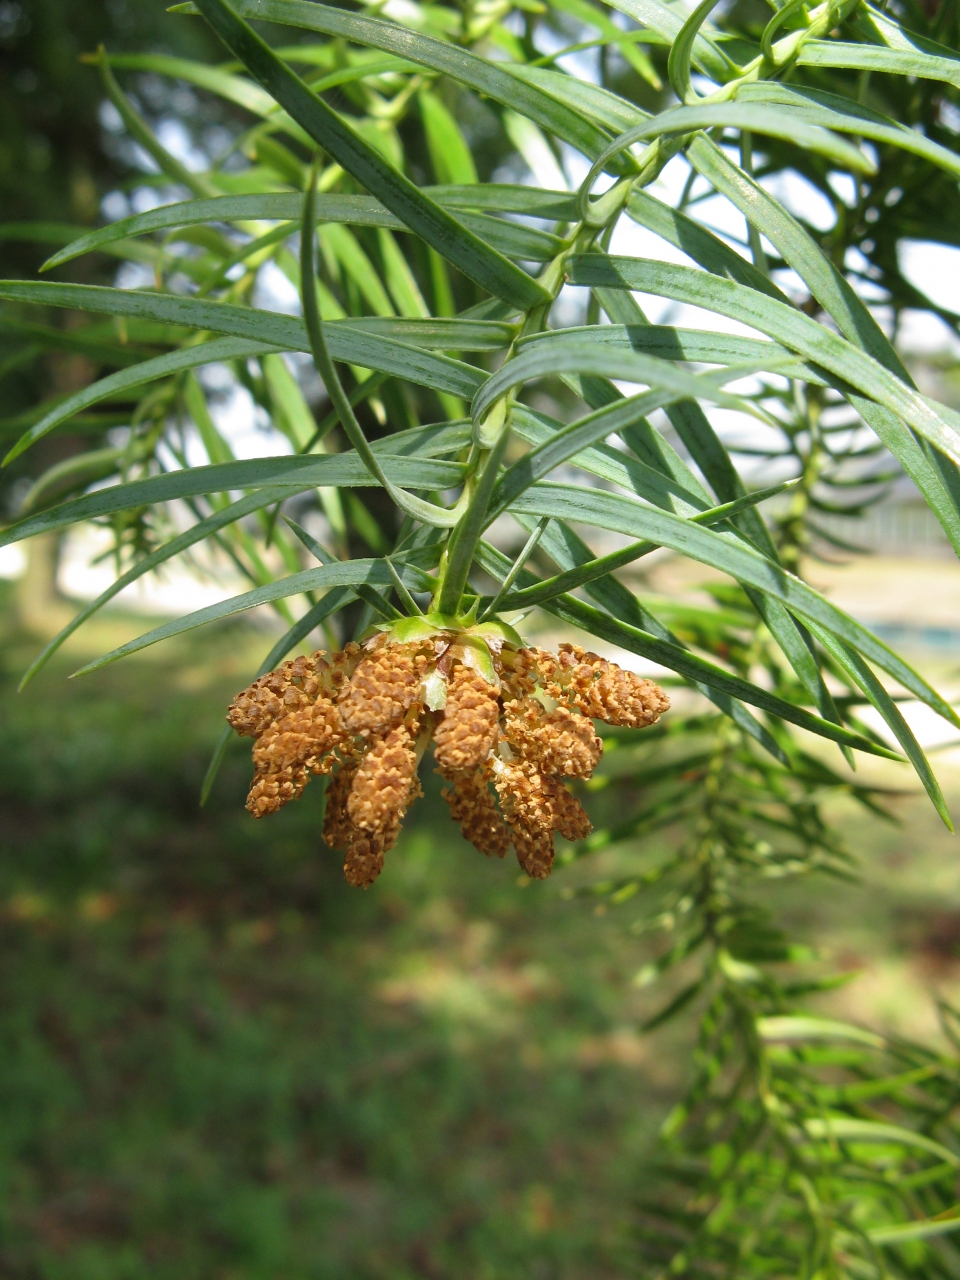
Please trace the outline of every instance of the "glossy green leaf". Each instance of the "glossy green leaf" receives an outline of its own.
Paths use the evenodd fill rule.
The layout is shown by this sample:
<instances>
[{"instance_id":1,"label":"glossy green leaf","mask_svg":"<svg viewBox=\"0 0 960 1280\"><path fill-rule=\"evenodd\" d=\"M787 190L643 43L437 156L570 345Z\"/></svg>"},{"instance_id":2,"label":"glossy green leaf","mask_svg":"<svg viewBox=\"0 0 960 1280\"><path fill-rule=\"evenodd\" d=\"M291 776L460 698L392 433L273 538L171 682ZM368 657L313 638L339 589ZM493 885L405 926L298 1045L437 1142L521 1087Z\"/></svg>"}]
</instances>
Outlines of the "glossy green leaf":
<instances>
[{"instance_id":1,"label":"glossy green leaf","mask_svg":"<svg viewBox=\"0 0 960 1280\"><path fill-rule=\"evenodd\" d=\"M490 500L495 486L510 434L509 427L504 425L497 440L487 454L478 475L467 507L454 529L447 546L445 563L436 608L439 613L449 616L460 614L463 593L466 587L476 548L486 523Z\"/></svg>"},{"instance_id":2,"label":"glossy green leaf","mask_svg":"<svg viewBox=\"0 0 960 1280\"><path fill-rule=\"evenodd\" d=\"M845 336L903 379L907 379L906 370L872 314L847 281L799 222L706 136L700 135L691 142L687 153L694 167L755 226L768 238L786 262L796 270L813 295L833 318Z\"/></svg>"},{"instance_id":3,"label":"glossy green leaf","mask_svg":"<svg viewBox=\"0 0 960 1280\"><path fill-rule=\"evenodd\" d=\"M786 298L763 275L712 234L682 215L668 210L661 203L640 193L636 217L674 244L685 249L699 264L720 275L730 276L786 302ZM670 420L718 496L731 501L744 490L729 457L699 405L690 400L667 408ZM804 636L798 633L795 621L779 603L746 586L747 593L822 713L830 719L838 720L836 709ZM903 442L905 431L897 420L872 402L848 395L852 402L871 422L882 438ZM931 491L942 504L943 494L936 477L931 475L926 458L919 459L908 435L905 461L926 493ZM597 295L612 317L644 320L642 313L630 295L601 289ZM771 559L778 558L764 523L750 510L737 521L749 540ZM672 463L674 473L689 483L693 477L676 469L684 465L677 460ZM807 381L818 382L820 377L810 368L803 375ZM630 342L635 341L636 324L630 325ZM633 487L643 496L650 496L649 491Z\"/></svg>"},{"instance_id":4,"label":"glossy green leaf","mask_svg":"<svg viewBox=\"0 0 960 1280\"><path fill-rule=\"evenodd\" d=\"M600 32L603 39L597 43L616 46L620 54L647 83L657 90L662 89L662 82L646 53L637 48L636 44L629 36L646 36L649 43L649 34L640 32L627 33L613 22L604 10L586 0L552 0L552 7L571 16L579 22Z\"/></svg>"},{"instance_id":5,"label":"glossy green leaf","mask_svg":"<svg viewBox=\"0 0 960 1280\"><path fill-rule=\"evenodd\" d=\"M426 90L417 97L434 173L439 182L457 184L476 184L477 176L472 154L465 141L455 118L436 94Z\"/></svg>"},{"instance_id":6,"label":"glossy green leaf","mask_svg":"<svg viewBox=\"0 0 960 1280\"><path fill-rule=\"evenodd\" d=\"M699 96L693 88L691 80L691 64L695 45L699 37L700 29L719 0L702 0L692 13L686 18L671 45L668 58L668 74L673 89L681 103L694 104L699 101Z\"/></svg>"},{"instance_id":7,"label":"glossy green leaf","mask_svg":"<svg viewBox=\"0 0 960 1280\"><path fill-rule=\"evenodd\" d=\"M241 59L250 72L325 151L329 152L365 189L378 198L410 229L485 290L527 309L545 300L542 288L504 256L498 254L427 196L352 129L288 67L224 0L198 0L197 6L226 45Z\"/></svg>"},{"instance_id":8,"label":"glossy green leaf","mask_svg":"<svg viewBox=\"0 0 960 1280\"><path fill-rule=\"evenodd\" d=\"M744 286L685 267L638 258L613 258L598 253L571 258L568 275L571 282L585 285L634 289L690 303L734 318L762 332L817 363L903 419L950 458L960 464L960 418L944 406L914 391L881 365L837 335L800 312Z\"/></svg>"},{"instance_id":9,"label":"glossy green leaf","mask_svg":"<svg viewBox=\"0 0 960 1280\"><path fill-rule=\"evenodd\" d=\"M525 609L544 602L588 584L644 556L657 548L659 544L644 540L592 560L587 561L556 576L505 596L503 607L507 609ZM721 524L740 512L781 493L796 481L787 481L727 503L699 512L689 519L709 526Z\"/></svg>"},{"instance_id":10,"label":"glossy green leaf","mask_svg":"<svg viewBox=\"0 0 960 1280\"><path fill-rule=\"evenodd\" d=\"M656 465L620 462L624 454L602 445L603 456L594 448L576 455L575 463L601 477L631 488L637 495L678 514L695 517L711 504L694 475L679 458L668 452L665 441L646 424L642 416L630 414L628 402L619 399L606 411L616 415L626 410L628 416L617 426L623 439L633 447L642 447ZM839 723L839 716L807 641L784 606L747 586L746 592L824 716ZM740 503L745 493L728 456L696 401L685 401L682 416L674 413L672 421L718 494L727 502ZM738 511L742 534L772 560L778 560L762 520L745 505ZM621 332L632 341L644 328L635 326L604 326L591 332L600 342L608 332L616 343ZM557 425L553 432L531 435L527 413L523 435L544 450L551 447L551 436L571 431ZM536 452L520 460L513 468L517 481L527 475L536 462ZM623 597L612 611L620 617L628 602ZM515 409L514 419L521 417Z\"/></svg>"},{"instance_id":11,"label":"glossy green leaf","mask_svg":"<svg viewBox=\"0 0 960 1280\"><path fill-rule=\"evenodd\" d=\"M640 602L636 595L611 573L584 583L584 590L607 614L681 651L686 648L666 626ZM785 766L789 759L781 746L740 700L711 684L694 678L685 669L683 677L745 732ZM590 549L569 525L552 521L546 532L545 549L560 569L568 572L587 565L594 557ZM529 518L520 517L520 524L529 524ZM523 585L529 585L532 580L528 574ZM564 596L568 605L571 598Z\"/></svg>"},{"instance_id":12,"label":"glossy green leaf","mask_svg":"<svg viewBox=\"0 0 960 1280\"><path fill-rule=\"evenodd\" d=\"M268 116L277 114L277 105L269 93L243 76L192 59L156 53L111 54L106 57L110 66L117 69L150 72L190 83L214 93L256 115Z\"/></svg>"},{"instance_id":13,"label":"glossy green leaf","mask_svg":"<svg viewBox=\"0 0 960 1280\"><path fill-rule=\"evenodd\" d=\"M837 95L806 89L796 90L783 84L767 82L742 86L736 101L764 103L786 108L795 113L798 120L811 125L848 133L900 148L923 158L954 175L960 175L960 156L912 130Z\"/></svg>"},{"instance_id":14,"label":"glossy green leaf","mask_svg":"<svg viewBox=\"0 0 960 1280\"><path fill-rule=\"evenodd\" d=\"M267 487L243 497L193 525L184 532L137 561L127 572L119 576L95 599L82 607L71 621L47 644L22 677L19 686L20 691L30 682L68 638L121 591L146 574L222 529L250 514L284 498L290 492L285 488L271 488Z\"/></svg>"},{"instance_id":15,"label":"glossy green leaf","mask_svg":"<svg viewBox=\"0 0 960 1280\"><path fill-rule=\"evenodd\" d=\"M690 374L670 362L631 349L622 351L591 341L581 341L576 335L569 337L558 335L555 341L531 343L525 346L478 390L471 408L475 421L481 421L494 402L513 388L537 378L572 371L579 375L596 374L642 384L671 393L675 397L702 396L718 403L743 409L742 399L721 390L718 383L735 380L757 371L756 365L728 366L721 371L698 376ZM658 405L652 405L643 412L649 412Z\"/></svg>"},{"instance_id":16,"label":"glossy green leaf","mask_svg":"<svg viewBox=\"0 0 960 1280\"><path fill-rule=\"evenodd\" d=\"M577 452L571 460L577 467L609 483L623 487L656 504L688 513L703 509L710 505L709 498L692 473L680 479L670 473L655 467L624 449L605 444L597 444ZM511 411L511 428L515 436L535 447L545 446L566 425L521 405L514 405ZM628 426L622 430L626 438L634 429ZM634 415L628 411L629 421L634 422Z\"/></svg>"},{"instance_id":17,"label":"glossy green leaf","mask_svg":"<svg viewBox=\"0 0 960 1280\"><path fill-rule=\"evenodd\" d=\"M385 596L366 584L354 584L353 593L373 608L375 613L389 621L402 616L398 610L389 604ZM322 564L333 564L338 562L336 558L327 552L317 540L288 516L283 519L311 554ZM387 560L388 570L391 564Z\"/></svg>"},{"instance_id":18,"label":"glossy green leaf","mask_svg":"<svg viewBox=\"0 0 960 1280\"><path fill-rule=\"evenodd\" d=\"M543 604L545 611L601 639L666 667L694 683L704 683L719 694L739 699L818 735L875 755L899 759L895 754L840 726L827 722L763 689L735 676L677 644L665 640L647 631L624 622L577 599L568 596ZM478 549L478 563L496 577L504 577L510 566L509 560L487 544L481 543Z\"/></svg>"},{"instance_id":19,"label":"glossy green leaf","mask_svg":"<svg viewBox=\"0 0 960 1280\"><path fill-rule=\"evenodd\" d=\"M655 0L610 0L611 6L662 37L671 46L680 33L687 14ZM704 73L719 83L724 83L735 73L736 67L709 37L709 31L701 27L693 44L692 61Z\"/></svg>"},{"instance_id":20,"label":"glossy green leaf","mask_svg":"<svg viewBox=\"0 0 960 1280\"><path fill-rule=\"evenodd\" d=\"M789 299L766 275L705 227L685 214L668 206L645 191L633 191L625 210L631 219L657 234L712 273L735 281L789 305Z\"/></svg>"},{"instance_id":21,"label":"glossy green leaf","mask_svg":"<svg viewBox=\"0 0 960 1280\"><path fill-rule=\"evenodd\" d=\"M309 343L303 322L296 317L229 304L175 295L78 285L9 281L0 283L0 298L16 301L155 320L195 330L221 332L290 351L309 351ZM462 362L426 352L369 331L353 328L348 320L341 325L331 324L330 343L334 357L355 365L387 372L470 399L486 377L481 371Z\"/></svg>"},{"instance_id":22,"label":"glossy green leaf","mask_svg":"<svg viewBox=\"0 0 960 1280\"><path fill-rule=\"evenodd\" d=\"M517 332L516 326L508 322L487 320L477 320L455 317L447 318L381 317L351 317L343 320L326 322L329 332L334 335L340 327L383 336L417 347L441 350L488 351L501 350L510 345Z\"/></svg>"},{"instance_id":23,"label":"glossy green leaf","mask_svg":"<svg viewBox=\"0 0 960 1280\"><path fill-rule=\"evenodd\" d=\"M291 575L166 623L123 645L79 669L74 676L87 674L117 660L171 637L262 605L303 593L332 587L366 585L376 588L391 588L394 581L384 560L367 559L337 562ZM411 563L398 563L399 557L393 561L404 579L418 589L423 585L423 572ZM428 567L431 562L430 553L421 553L418 558Z\"/></svg>"},{"instance_id":24,"label":"glossy green leaf","mask_svg":"<svg viewBox=\"0 0 960 1280\"><path fill-rule=\"evenodd\" d=\"M946 82L960 89L960 59L932 55L926 52L897 50L867 44L822 40L808 40L802 47L796 62L801 65L887 73Z\"/></svg>"},{"instance_id":25,"label":"glossy green leaf","mask_svg":"<svg viewBox=\"0 0 960 1280\"><path fill-rule=\"evenodd\" d=\"M351 230L343 225L335 223L323 227L320 233L321 243L337 263L334 269L337 278L345 277L355 285L361 297L375 317L394 317L395 312L377 270Z\"/></svg>"},{"instance_id":26,"label":"glossy green leaf","mask_svg":"<svg viewBox=\"0 0 960 1280\"><path fill-rule=\"evenodd\" d=\"M38 440L85 408L128 390L172 374L213 363L246 358L277 350L275 347L241 338L223 338L180 349L124 369L86 387L61 401L16 442L3 461L6 466Z\"/></svg>"},{"instance_id":27,"label":"glossy green leaf","mask_svg":"<svg viewBox=\"0 0 960 1280\"><path fill-rule=\"evenodd\" d=\"M303 197L297 193L268 193L216 197L167 205L122 219L82 235L81 229L57 225L56 234L51 233L51 242L66 246L44 263L42 270L48 270L85 253L97 250L127 256L135 246L129 237L216 222L298 221ZM443 207L461 211L462 222L500 251L520 257L545 260L556 253L559 241L548 233L468 212L473 209L524 213L543 218L572 218L576 214L575 196L507 185L485 184L472 190L461 186L425 187L424 191ZM404 223L374 197L368 195L321 193L317 194L317 222L404 229Z\"/></svg>"},{"instance_id":28,"label":"glossy green leaf","mask_svg":"<svg viewBox=\"0 0 960 1280\"><path fill-rule=\"evenodd\" d=\"M491 99L515 110L592 158L603 150L608 140L604 133L553 97L511 75L509 71L456 45L384 20L357 14L307 0L237 0L236 11L244 17L294 26L342 38L367 47L377 48L445 75Z\"/></svg>"},{"instance_id":29,"label":"glossy green leaf","mask_svg":"<svg viewBox=\"0 0 960 1280\"><path fill-rule=\"evenodd\" d=\"M495 210L500 212L525 214L530 216L563 222L575 220L577 207L575 193L542 189L519 184L489 182L472 186L441 185L425 188L438 202L451 209Z\"/></svg>"},{"instance_id":30,"label":"glossy green leaf","mask_svg":"<svg viewBox=\"0 0 960 1280\"><path fill-rule=\"evenodd\" d=\"M607 614L671 646L671 651L684 651L685 647L661 621L642 605L636 596L611 573L585 582L584 590ZM788 764L788 758L780 745L742 702L728 692L692 675L685 667L681 675L696 689L781 763ZM595 557L581 538L566 524L551 522L545 548L562 572L573 572L588 565ZM523 589L537 590L531 575L523 579ZM529 518L519 517L522 525L529 523ZM543 607L549 612L552 605L549 601ZM564 600L568 606L572 598L565 595Z\"/></svg>"},{"instance_id":31,"label":"glossy green leaf","mask_svg":"<svg viewBox=\"0 0 960 1280\"><path fill-rule=\"evenodd\" d=\"M934 806L947 828L953 832L953 825L944 796L927 758L899 708L861 655L818 626L811 625L811 631L818 641L863 692L869 702L881 716L914 768Z\"/></svg>"},{"instance_id":32,"label":"glossy green leaf","mask_svg":"<svg viewBox=\"0 0 960 1280\"><path fill-rule=\"evenodd\" d=\"M682 389L654 390L622 400L573 423L553 435L514 463L498 483L488 515L488 521L507 510L521 493L562 464L612 434L627 430L639 420L671 401L694 393L711 399L719 393L719 383L743 376L743 370L733 366L720 373L694 375ZM616 360L622 369L621 376L629 378L632 372L620 355ZM587 368L580 356L577 368ZM647 381L655 378L655 372L648 371ZM642 380L637 372L636 380Z\"/></svg>"},{"instance_id":33,"label":"glossy green leaf","mask_svg":"<svg viewBox=\"0 0 960 1280\"><path fill-rule=\"evenodd\" d=\"M318 166L316 162L310 173L304 201L300 247L300 274L303 315L315 367L324 384L341 427L375 482L387 491L394 504L411 517L439 527L449 527L457 521L457 510L449 510L408 493L393 484L370 445L354 411L354 407L343 386L327 340L327 328L321 317L318 297L314 238L316 185Z\"/></svg>"},{"instance_id":34,"label":"glossy green leaf","mask_svg":"<svg viewBox=\"0 0 960 1280\"><path fill-rule=\"evenodd\" d=\"M780 601L792 614L819 624L881 667L944 718L960 727L960 716L915 671L866 628L825 599L806 584L743 543L727 541L713 531L669 513L645 505L628 496L541 481L516 501L515 509L538 519L546 515L575 522L581 521L635 538L646 538L713 567Z\"/></svg>"},{"instance_id":35,"label":"glossy green leaf","mask_svg":"<svg viewBox=\"0 0 960 1280\"><path fill-rule=\"evenodd\" d=\"M566 107L573 107L584 117L612 133L619 133L649 118L649 113L609 90L556 70L519 63L508 64L511 74L527 84L536 86Z\"/></svg>"},{"instance_id":36,"label":"glossy green leaf","mask_svg":"<svg viewBox=\"0 0 960 1280\"><path fill-rule=\"evenodd\" d=\"M941 59L947 62L960 62L960 57L956 50L942 43L919 34L902 25L891 15L868 3L863 3L848 17L848 26L867 41L873 44L911 54L922 54L931 59Z\"/></svg>"},{"instance_id":37,"label":"glossy green leaf","mask_svg":"<svg viewBox=\"0 0 960 1280\"><path fill-rule=\"evenodd\" d=\"M618 464L604 445L604 465L596 466L594 449L576 459L578 465L616 483L625 484L641 497L678 514L695 518L712 504L692 472L642 418L621 432L623 440L652 460L652 469L641 463ZM742 485L729 458L699 405L694 400L665 406L670 419L718 495L737 509L732 515L739 534L776 562L778 558L762 520L751 510ZM797 625L782 605L747 586L747 594L815 701L822 714L838 722L839 717L806 641L798 632ZM627 603L624 597L613 611L619 617ZM629 326L631 338L638 326ZM616 474L618 466L627 476Z\"/></svg>"},{"instance_id":38,"label":"glossy green leaf","mask_svg":"<svg viewBox=\"0 0 960 1280\"><path fill-rule=\"evenodd\" d=\"M818 123L810 123L801 116L771 104L758 105L739 100L716 103L703 103L673 107L624 132L611 147L622 149L635 142L663 137L670 134L687 134L703 129L735 128L781 139L823 156L843 168L866 174L875 173L875 165L866 154Z\"/></svg>"},{"instance_id":39,"label":"glossy green leaf","mask_svg":"<svg viewBox=\"0 0 960 1280\"><path fill-rule=\"evenodd\" d=\"M564 241L552 233L479 213L460 213L462 223L480 236L484 241L509 257L538 262L550 261L564 249Z\"/></svg>"},{"instance_id":40,"label":"glossy green leaf","mask_svg":"<svg viewBox=\"0 0 960 1280\"><path fill-rule=\"evenodd\" d=\"M689 147L689 157L700 173L767 237L810 290L850 342L859 347L909 385L913 385L902 362L862 300L797 220L737 166L709 139L699 136ZM956 551L960 554L960 511L918 442L896 417L862 397L851 397L851 402L896 457L935 512Z\"/></svg>"},{"instance_id":41,"label":"glossy green leaf","mask_svg":"<svg viewBox=\"0 0 960 1280\"><path fill-rule=\"evenodd\" d=\"M330 455L299 457L269 457L208 466L194 467L106 488L59 505L21 520L0 532L0 547L37 534L136 507L178 499L283 484L289 496L318 486L363 487L370 485L369 472L354 452ZM380 466L394 485L431 491L457 487L464 478L463 465L424 458L392 456L382 447L393 440L379 441Z\"/></svg>"},{"instance_id":42,"label":"glossy green leaf","mask_svg":"<svg viewBox=\"0 0 960 1280\"><path fill-rule=\"evenodd\" d=\"M565 344L571 341L640 352L661 359L723 365L750 365L761 371L766 368L781 376L796 377L822 385L824 380L816 370L795 357L787 348L777 343L731 334L661 325L611 323L549 331L520 339L516 349L521 350L533 344Z\"/></svg>"}]
</instances>

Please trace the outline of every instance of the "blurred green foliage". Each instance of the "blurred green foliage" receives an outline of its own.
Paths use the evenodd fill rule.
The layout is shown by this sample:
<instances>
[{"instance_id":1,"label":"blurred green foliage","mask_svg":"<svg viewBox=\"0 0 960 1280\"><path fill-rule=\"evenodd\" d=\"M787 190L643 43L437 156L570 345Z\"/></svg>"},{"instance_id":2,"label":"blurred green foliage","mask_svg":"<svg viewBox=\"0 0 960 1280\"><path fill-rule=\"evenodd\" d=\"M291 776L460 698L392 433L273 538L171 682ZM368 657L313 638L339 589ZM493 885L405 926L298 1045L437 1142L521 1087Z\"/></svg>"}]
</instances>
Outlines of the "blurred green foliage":
<instances>
[{"instance_id":1,"label":"blurred green foliage","mask_svg":"<svg viewBox=\"0 0 960 1280\"><path fill-rule=\"evenodd\" d=\"M197 809L197 791L227 698L245 681L264 641L242 626L224 626L73 683L63 678L80 656L71 649L19 697L14 685L36 640L12 628L8 587L0 596L0 807L0 1275L16 1280L434 1280L541 1280L606 1280L645 1273L655 1254L637 1211L668 1184L654 1162L659 1126L694 1074L687 1019L642 1038L634 1029L665 1000L660 984L638 988L632 979L657 945L638 929L649 907L642 894L617 905L595 892L671 846L659 832L575 863L545 884L522 886L511 864L486 861L458 838L426 770L427 797L412 810L405 835L372 893L351 890L318 835L323 798L315 782L299 802L259 825L241 807L250 767L243 743L231 752L206 810ZM960 882L947 835L922 797L897 802L904 826L867 822L850 799L830 813L857 840L868 884L770 883L759 896L794 937L818 939L822 966L872 970L877 977L839 991L820 1011L876 1022L875 1000L908 1031L929 1035L932 1015L920 993L932 976L950 989L960 949ZM630 795L614 784L590 794L599 821L622 813ZM142 624L116 613L102 624L116 633Z\"/></svg>"},{"instance_id":2,"label":"blurred green foliage","mask_svg":"<svg viewBox=\"0 0 960 1280\"><path fill-rule=\"evenodd\" d=\"M317 786L266 825L253 822L242 805L250 765L243 749L230 757L207 810L197 810L197 789L226 700L239 684L251 637L237 627L164 652L161 661L120 664L95 681L64 682L65 666L18 697L14 686L28 642L7 633L2 684L0 895L0 1274L11 1280L275 1280L405 1280L409 1277L611 1277L624 1274L638 1168L673 1095L670 1070L647 1068L638 1088L639 1041L618 1031L631 975L632 940L541 886L519 887L515 867L486 861L460 839L435 795L419 805L376 893L361 894L343 884L338 858L319 841L321 797Z\"/></svg>"},{"instance_id":3,"label":"blurred green foliage","mask_svg":"<svg viewBox=\"0 0 960 1280\"><path fill-rule=\"evenodd\" d=\"M129 157L104 149L100 113L104 98L102 84L96 69L80 60L103 44L115 51L147 49L186 56L206 56L213 46L201 24L171 23L161 0L1 0L0 17L0 276L31 278L50 251L45 238L22 234L25 222L89 226L99 222L101 197L110 189L123 185L131 175ZM2 417L13 418L47 396L77 388L93 376L94 368L82 355L53 351L44 359L13 364L5 381ZM5 475L0 498L3 508L15 507L28 477L103 441L80 430L46 446L36 460ZM70 271L70 278L96 283L111 283L115 268L108 262L85 263ZM12 353L0 332L0 346L8 359Z\"/></svg>"},{"instance_id":4,"label":"blurred green foliage","mask_svg":"<svg viewBox=\"0 0 960 1280\"><path fill-rule=\"evenodd\" d=\"M98 112L104 95L96 71L79 60L103 43L113 50L147 49L202 57L211 44L198 24L170 23L165 5L154 0L6 0L0 7L0 200L4 222L39 220L90 223L97 220L101 193L125 174L125 170L101 148ZM0 240L0 265L5 276L32 274L46 255L42 246Z\"/></svg>"}]
</instances>

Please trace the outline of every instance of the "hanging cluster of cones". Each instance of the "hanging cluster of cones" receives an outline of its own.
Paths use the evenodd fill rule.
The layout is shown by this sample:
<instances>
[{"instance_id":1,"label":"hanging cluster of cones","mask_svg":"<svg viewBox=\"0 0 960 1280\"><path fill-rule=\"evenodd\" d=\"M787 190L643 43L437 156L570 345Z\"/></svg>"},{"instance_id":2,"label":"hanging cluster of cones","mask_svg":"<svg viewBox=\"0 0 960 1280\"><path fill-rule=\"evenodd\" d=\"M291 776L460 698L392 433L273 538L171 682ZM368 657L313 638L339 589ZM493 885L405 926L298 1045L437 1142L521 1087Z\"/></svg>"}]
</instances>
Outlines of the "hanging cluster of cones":
<instances>
[{"instance_id":1,"label":"hanging cluster of cones","mask_svg":"<svg viewBox=\"0 0 960 1280\"><path fill-rule=\"evenodd\" d=\"M231 703L227 720L240 735L253 737L255 774L246 805L259 818L300 796L311 775L330 775L323 835L328 845L343 851L345 876L352 885L370 886L382 870L384 854L395 844L406 809L421 792L416 770L431 739L438 770L448 785L443 794L464 836L484 854L504 857L512 843L522 868L531 877L546 878L553 866L555 832L575 841L590 833L590 820L563 780L590 777L603 751L592 721L637 728L652 724L670 705L664 692L655 684L574 645L562 644L556 654L512 643L497 624L465 630L394 629L328 656L322 651L296 659L257 680Z\"/></svg>"}]
</instances>

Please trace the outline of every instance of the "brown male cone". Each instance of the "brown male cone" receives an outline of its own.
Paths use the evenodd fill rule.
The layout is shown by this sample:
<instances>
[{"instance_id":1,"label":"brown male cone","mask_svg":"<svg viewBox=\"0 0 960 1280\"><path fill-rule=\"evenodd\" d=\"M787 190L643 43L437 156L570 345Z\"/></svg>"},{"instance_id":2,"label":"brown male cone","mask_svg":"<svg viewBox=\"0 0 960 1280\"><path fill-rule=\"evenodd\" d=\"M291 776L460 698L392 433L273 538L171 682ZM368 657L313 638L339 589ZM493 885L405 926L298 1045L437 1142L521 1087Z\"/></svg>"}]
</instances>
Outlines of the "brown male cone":
<instances>
[{"instance_id":1,"label":"brown male cone","mask_svg":"<svg viewBox=\"0 0 960 1280\"><path fill-rule=\"evenodd\" d=\"M325 843L344 852L344 872L349 883L368 888L382 871L385 853L394 846L408 805L421 793L416 767L431 735L439 772L448 785L442 793L465 838L487 856L503 857L512 843L522 868L533 878L545 878L553 867L555 833L571 841L582 840L591 830L589 818L562 780L591 777L603 751L592 720L636 729L654 723L670 704L659 686L575 645L562 644L557 653L490 643L490 664L481 671L456 632L439 631L426 640L397 644L382 632L362 646L353 643L329 658L322 652L295 659L256 681L232 702L227 720L241 735L254 737L255 774L246 805L254 816L262 817L299 796L312 775L330 775L323 833ZM435 712L427 708L427 677L432 681L430 706L436 706L436 674L444 681L445 704Z\"/></svg>"},{"instance_id":2,"label":"brown male cone","mask_svg":"<svg viewBox=\"0 0 960 1280\"><path fill-rule=\"evenodd\" d=\"M450 809L451 816L458 824L465 839L488 857L504 858L511 847L511 834L497 807L483 771L479 770L454 777L450 788L445 788L442 794Z\"/></svg>"},{"instance_id":3,"label":"brown male cone","mask_svg":"<svg viewBox=\"0 0 960 1280\"><path fill-rule=\"evenodd\" d=\"M496 745L499 733L500 708L497 689L473 668L461 664L454 667L448 680L446 700L442 719L434 733L434 743L436 759L444 775L477 768L490 756Z\"/></svg>"}]
</instances>

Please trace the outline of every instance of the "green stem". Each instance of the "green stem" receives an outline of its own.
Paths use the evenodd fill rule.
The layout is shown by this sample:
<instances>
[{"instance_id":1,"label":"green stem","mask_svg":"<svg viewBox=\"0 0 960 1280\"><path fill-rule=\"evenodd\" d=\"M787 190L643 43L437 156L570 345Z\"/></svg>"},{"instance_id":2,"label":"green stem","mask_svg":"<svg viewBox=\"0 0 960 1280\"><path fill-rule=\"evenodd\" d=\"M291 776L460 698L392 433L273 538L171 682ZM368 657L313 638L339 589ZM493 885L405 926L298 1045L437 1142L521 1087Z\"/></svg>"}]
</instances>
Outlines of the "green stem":
<instances>
[{"instance_id":1,"label":"green stem","mask_svg":"<svg viewBox=\"0 0 960 1280\"><path fill-rule=\"evenodd\" d=\"M316 281L314 234L316 223L315 201L319 161L315 161L311 170L305 195L301 234L301 290L304 320L315 364L348 439L378 485L384 488L398 507L415 518L429 524L449 527L455 524L460 515L456 507L451 511L410 495L393 484L385 475L357 419L350 399L346 394L326 344L323 321L320 314Z\"/></svg>"},{"instance_id":2,"label":"green stem","mask_svg":"<svg viewBox=\"0 0 960 1280\"><path fill-rule=\"evenodd\" d=\"M143 119L130 103L113 75L105 49L101 44L96 55L91 55L84 60L93 62L98 66L107 95L119 113L129 133L148 153L168 177L184 186L196 196L203 198L219 195L223 192L202 176L191 172L166 150Z\"/></svg>"},{"instance_id":3,"label":"green stem","mask_svg":"<svg viewBox=\"0 0 960 1280\"><path fill-rule=\"evenodd\" d=\"M486 456L467 509L450 536L440 583L435 600L435 608L441 614L456 616L460 610L462 597L479 540L482 533L491 495L498 476L500 464L509 438L509 426L505 423L497 440Z\"/></svg>"}]
</instances>

